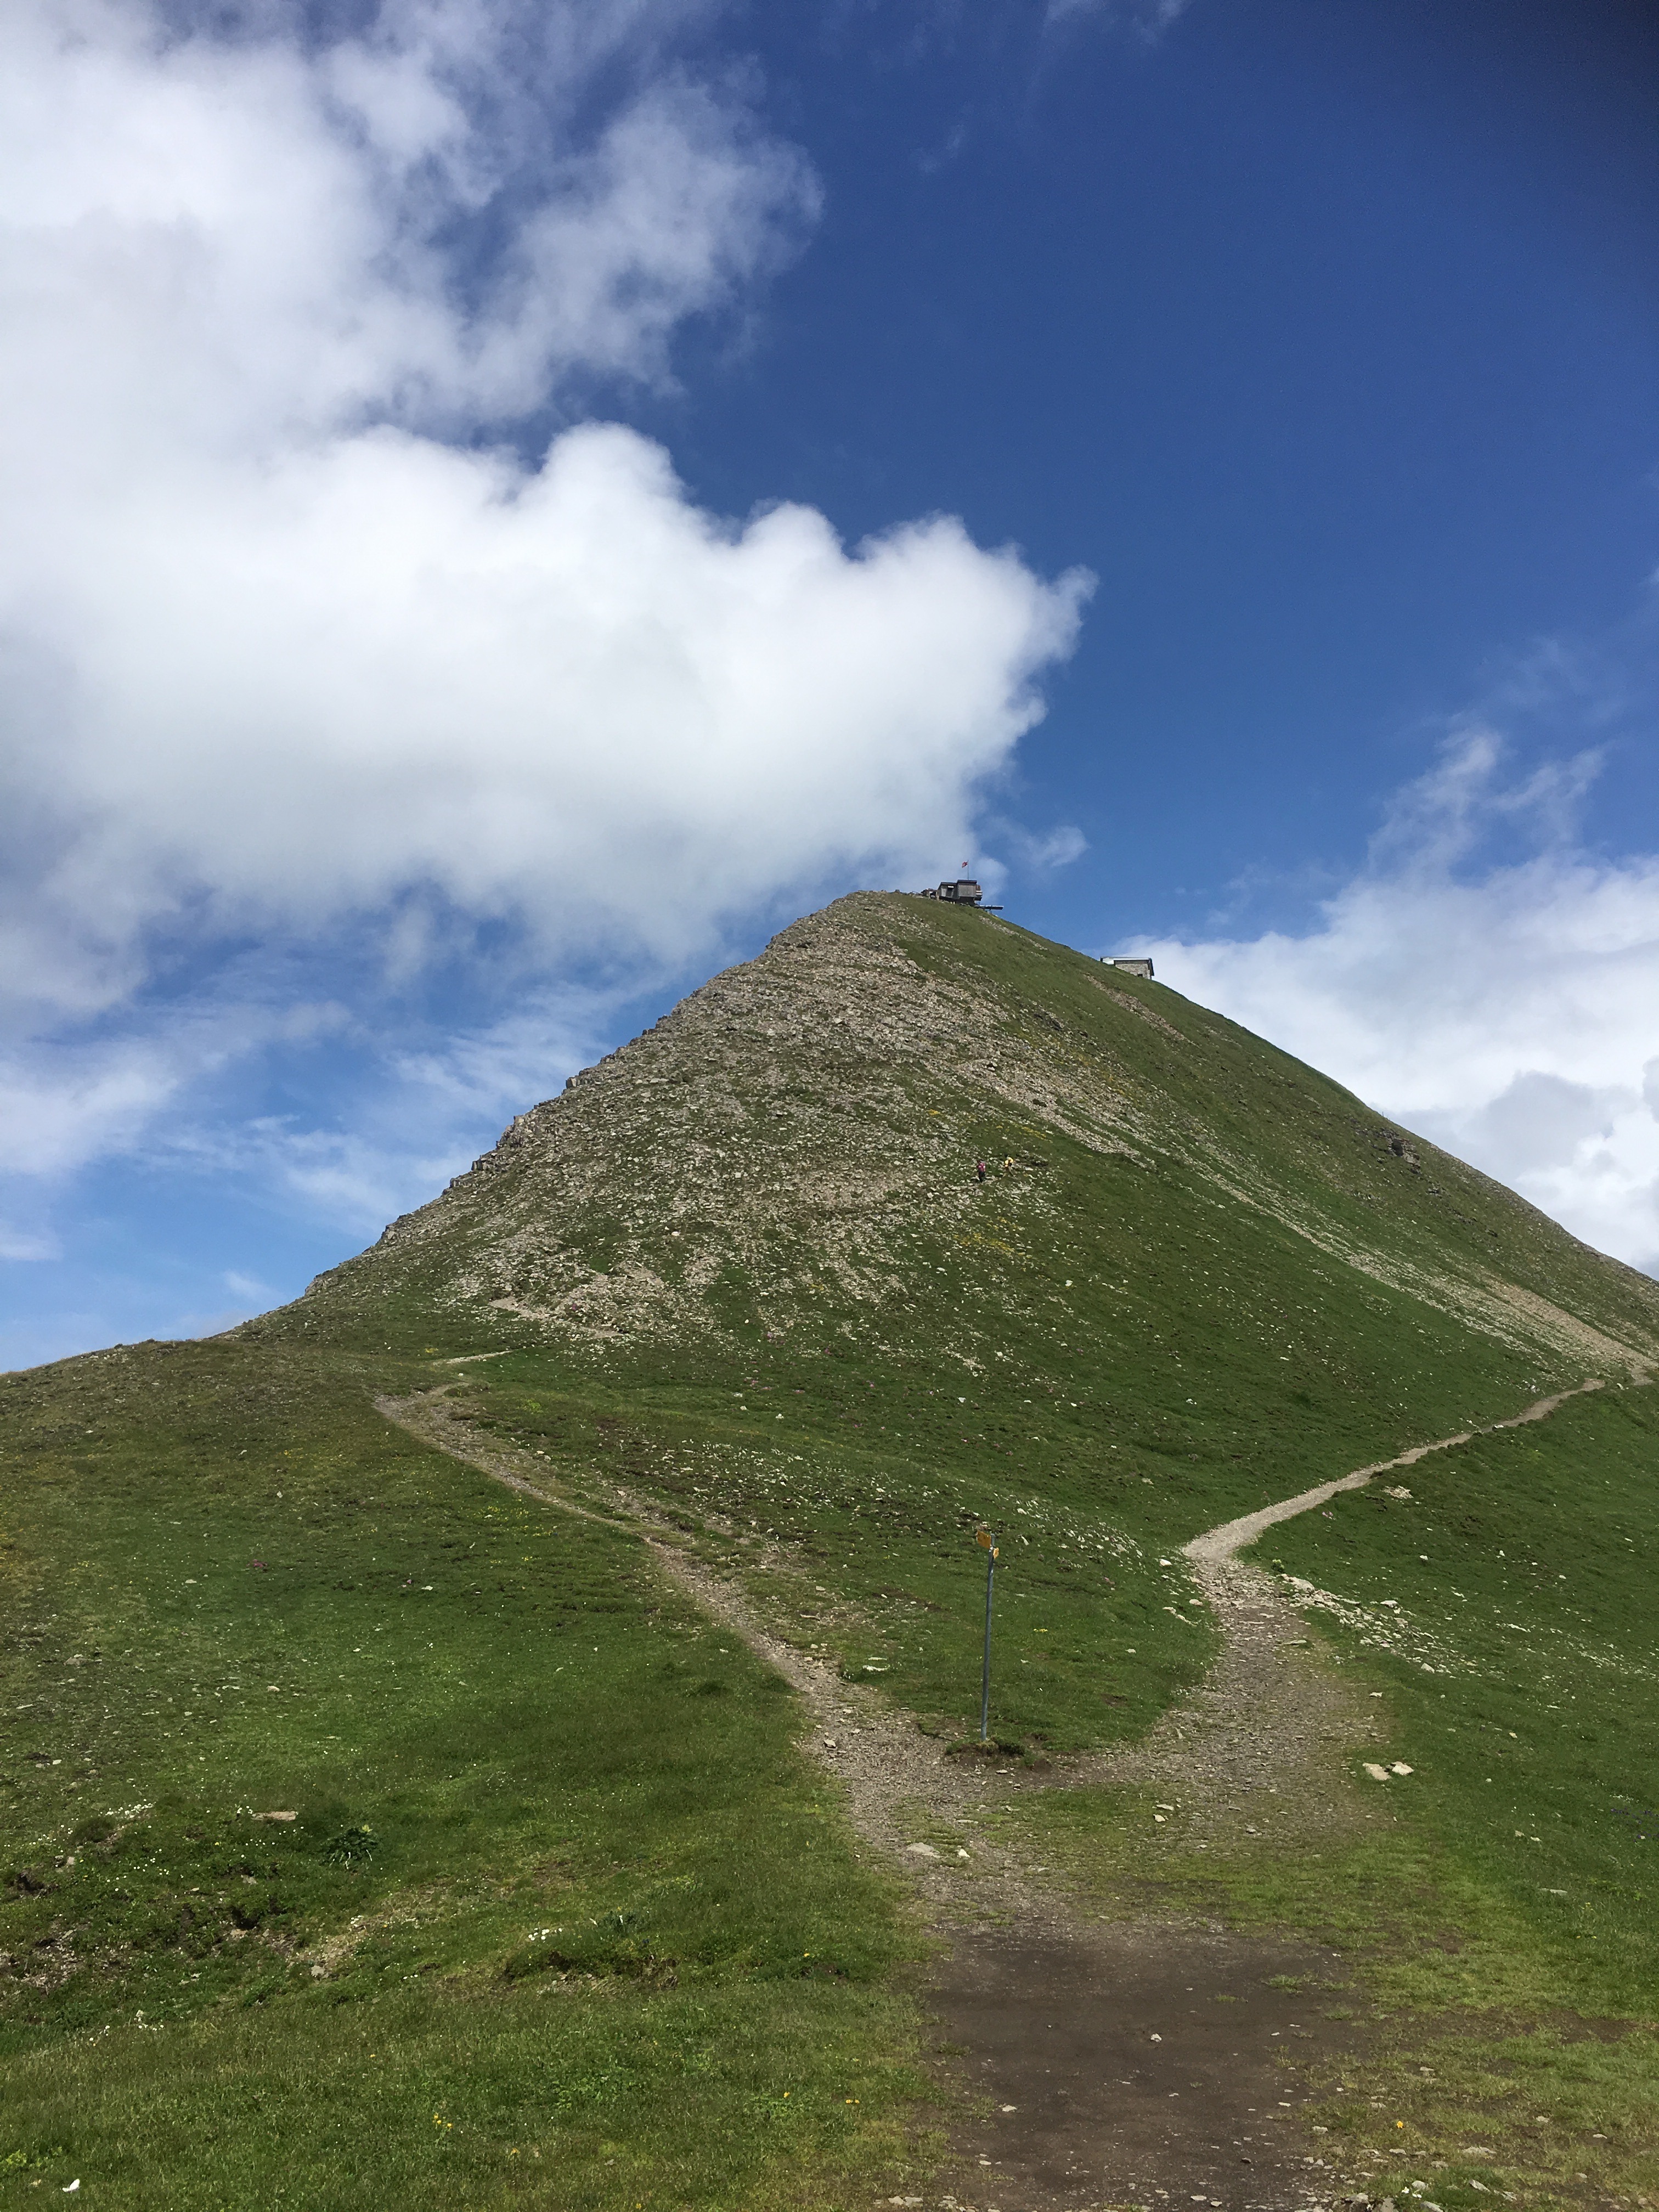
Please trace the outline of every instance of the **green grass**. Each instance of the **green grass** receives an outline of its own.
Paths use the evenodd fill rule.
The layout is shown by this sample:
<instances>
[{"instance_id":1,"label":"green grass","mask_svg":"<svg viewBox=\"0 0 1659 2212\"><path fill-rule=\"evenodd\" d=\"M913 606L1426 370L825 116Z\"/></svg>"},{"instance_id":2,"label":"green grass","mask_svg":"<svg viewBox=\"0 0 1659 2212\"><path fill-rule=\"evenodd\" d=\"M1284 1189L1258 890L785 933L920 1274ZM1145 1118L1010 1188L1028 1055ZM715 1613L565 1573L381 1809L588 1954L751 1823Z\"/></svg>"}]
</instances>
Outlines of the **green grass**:
<instances>
[{"instance_id":1,"label":"green grass","mask_svg":"<svg viewBox=\"0 0 1659 2212\"><path fill-rule=\"evenodd\" d=\"M890 2168L914 2030L886 1970L910 1951L883 1880L860 1867L827 1789L792 1748L793 1702L782 1682L665 1585L633 1537L537 1507L415 1443L371 1412L357 1376L219 1345L144 1350L8 1382L6 1653L0 1869L6 1879L0 2032L8 2087L0 2191L27 2190L35 2159L125 2205L217 2206L285 2187L295 2202L506 2203L536 2187L530 2169L556 2161L560 2203L762 2203L840 2200L837 2177Z\"/></svg>"},{"instance_id":2,"label":"green grass","mask_svg":"<svg viewBox=\"0 0 1659 2212\"><path fill-rule=\"evenodd\" d=\"M1374 2022L1375 2048L1316 2114L1334 2153L1371 2146L1373 2172L1398 2166L1395 2148L1441 2168L1431 2191L1443 2204L1476 2205L1470 2179L1550 2203L1659 2189L1659 1621L1651 1598L1651 1562L1659 1533L1659 1410L1652 1389L1626 1389L1571 1401L1544 1424L1480 1439L1422 1462L1402 1480L1403 1500L1378 1482L1272 1530L1257 1552L1340 1606L1310 1611L1352 1678L1381 1692L1371 1759L1414 1770L1387 1784L1397 1826L1358 1844L1252 1856L1164 1850L1154 1875L1144 1861L1145 1810L1126 1792L1078 1791L1024 1803L1036 1832L1121 1910L1143 1909L1151 1893L1176 1910L1220 1912L1241 1927L1303 1929L1346 1953L1353 1980L1345 2004Z\"/></svg>"},{"instance_id":3,"label":"green grass","mask_svg":"<svg viewBox=\"0 0 1659 2212\"><path fill-rule=\"evenodd\" d=\"M78 2176L88 2197L132 2207L232 2208L283 2201L312 2209L368 2204L722 2207L868 2203L872 2190L901 2187L908 2160L892 2119L907 2078L885 2053L907 2029L879 1996L795 1982L771 1990L533 1997L495 1989L397 1994L330 2012L319 2000L191 2020L159 2033L124 2022L97 2041L16 2061L8 2069L8 2136L16 2166L0 2159L0 2201L26 2202L36 2172L59 2189Z\"/></svg>"},{"instance_id":4,"label":"green grass","mask_svg":"<svg viewBox=\"0 0 1659 2212\"><path fill-rule=\"evenodd\" d=\"M479 1416L576 1480L607 1467L700 1523L722 1518L742 1537L783 1542L801 1571L795 1610L811 1625L815 1587L828 1588L857 1620L825 1620L824 1634L854 1672L873 1661L898 1701L954 1729L976 1698L981 1597L973 1528L988 1520L1003 1540L998 1713L1011 1733L1062 1752L1139 1732L1213 1654L1207 1623L1187 1614L1185 1574L1159 1565L1198 1529L1478 1418L1497 1419L1576 1373L1470 1332L1448 1316L1299 1249L1291 1233L1253 1213L1226 1211L1173 1175L1130 1181L1109 1212L1089 1182L1130 1172L1089 1157L1074 1164L1078 1190L1044 1194L1065 1224L1064 1255L1036 1257L1023 1192L990 1191L976 1236L1005 1255L975 1263L995 1326L975 1306L978 1373L961 1362L962 1308L955 1294L854 1331L802 1327L750 1346L613 1351L601 1362L527 1348L478 1367L466 1391ZM1256 1330L1267 1298L1240 1313L1247 1283L1276 1285L1273 1343L1294 1342L1295 1357L1268 1350ZM920 1240L916 1276L938 1248Z\"/></svg>"},{"instance_id":5,"label":"green grass","mask_svg":"<svg viewBox=\"0 0 1659 2212\"><path fill-rule=\"evenodd\" d=\"M1638 1347L1659 1341L1659 1296L1466 1167L1404 1139L1328 1079L1195 1006L983 918L871 896L844 909L876 955L936 984L974 1036L894 1035L894 967L833 987L846 1025L721 1000L714 1016L574 1093L565 1153L527 1138L295 1306L209 1346L137 1347L3 1381L0 1779L0 2204L76 2176L125 2207L257 2203L834 2208L902 2191L933 2154L918 2140L914 1928L792 1741L802 1717L783 1684L665 1585L636 1539L515 1497L380 1419L373 1396L454 1380L460 1355L497 1353L457 1385L471 1412L590 1503L621 1478L792 1636L953 1740L977 1723L983 1520L1000 1535L993 1727L1035 1761L1139 1735L1214 1654L1178 1548L1195 1530L1427 1439L1497 1418L1622 1359L1570 1316ZM1626 1391L1423 1464L1411 1507L1370 1490L1275 1534L1272 1552L1350 1609L1315 1617L1385 1696L1389 1751L1416 1766L1392 1836L1305 1863L1165 1859L1164 1902L1327 1932L1352 1950L1364 2003L1394 2022L1364 2081L1439 2155L1498 2093L1560 2112L1634 2191L1650 2145L1652 1909L1638 1817L1656 1803L1650 1595L1655 1436L1644 1398ZM561 1340L465 1285L507 1280L531 1303L590 1270L633 1268L702 1307L711 1326ZM1144 1900L1147 1872L1122 1803L1073 1790L1020 1803L1088 1882ZM1073 1109L1018 1104L977 1073L998 1064ZM1537 2148L1504 2170L1553 2190L1561 2177ZM1389 1595L1411 1625L1375 1643Z\"/></svg>"},{"instance_id":6,"label":"green grass","mask_svg":"<svg viewBox=\"0 0 1659 2212\"><path fill-rule=\"evenodd\" d=\"M1652 1389L1619 1389L1565 1404L1547 1422L1473 1442L1424 1461L1401 1480L1413 1496L1397 1500L1380 1482L1337 1500L1330 1522L1312 1515L1283 1525L1260 1548L1295 1574L1346 1600L1351 1620L1327 1629L1387 1691L1391 1755L1414 1766L1396 1805L1504 1924L1503 1944L1542 1984L1518 1978L1515 2001L1537 2002L1544 1984L1582 2011L1635 2015L1659 2013L1659 1613L1653 1599L1653 1560L1659 1546L1659 1412ZM1496 1960L1480 1969L1487 1987L1498 1987Z\"/></svg>"},{"instance_id":7,"label":"green grass","mask_svg":"<svg viewBox=\"0 0 1659 2212\"><path fill-rule=\"evenodd\" d=\"M998 1725L1039 1750L1064 1751L1146 1725L1176 1686L1195 1678L1214 1650L1207 1623L1175 1620L1164 1609L1170 1576L1078 1480L1053 1481L1042 1493L923 1474L896 1451L861 1450L823 1438L820 1408L796 1405L789 1418L811 1432L778 1448L738 1418L699 1407L678 1415L661 1393L647 1424L638 1405L629 1419L595 1413L596 1400L557 1395L529 1355L493 1365L469 1394L480 1419L544 1456L550 1471L579 1493L599 1458L703 1539L703 1549L742 1579L786 1635L838 1661L849 1678L874 1683L942 1732L959 1733L971 1706L976 1721L985 1561L974 1540L983 1514L995 1521L1001 1537L995 1632Z\"/></svg>"},{"instance_id":8,"label":"green grass","mask_svg":"<svg viewBox=\"0 0 1659 2212\"><path fill-rule=\"evenodd\" d=\"M896 952L971 1008L981 1040L974 1052L895 1049L880 975L841 1029L789 1031L774 1000L722 1006L676 1060L615 1064L591 1098L544 1110L572 1116L568 1169L512 1143L433 1208L416 1237L394 1236L252 1332L265 1340L351 1342L373 1363L430 1344L446 1358L489 1349L469 1393L479 1416L581 1485L593 1469L611 1468L716 1538L733 1566L772 1539L788 1558L771 1591L781 1619L950 1734L976 1716L980 1594L971 1530L983 1518L1003 1537L998 1722L1039 1751L1063 1752L1139 1733L1212 1656L1208 1624L1191 1619L1184 1577L1158 1565L1200 1528L1414 1443L1509 1415L1540 1394L1620 1366L1612 1346L1540 1324L1491 1291L1504 1280L1638 1343L1659 1341L1659 1294L1445 1154L1393 1152L1389 1127L1330 1080L1197 1006L1024 933L902 898L866 894L837 908L883 959ZM718 1328L550 1346L535 1322L457 1293L458 1270L489 1279L506 1223L544 1224L561 1267L642 1267L701 1298ZM1095 1103L1065 1126L1012 1107L975 1079L1000 1053ZM872 1197L854 1227L817 1189L869 1161L933 1179L939 1196Z\"/></svg>"}]
</instances>

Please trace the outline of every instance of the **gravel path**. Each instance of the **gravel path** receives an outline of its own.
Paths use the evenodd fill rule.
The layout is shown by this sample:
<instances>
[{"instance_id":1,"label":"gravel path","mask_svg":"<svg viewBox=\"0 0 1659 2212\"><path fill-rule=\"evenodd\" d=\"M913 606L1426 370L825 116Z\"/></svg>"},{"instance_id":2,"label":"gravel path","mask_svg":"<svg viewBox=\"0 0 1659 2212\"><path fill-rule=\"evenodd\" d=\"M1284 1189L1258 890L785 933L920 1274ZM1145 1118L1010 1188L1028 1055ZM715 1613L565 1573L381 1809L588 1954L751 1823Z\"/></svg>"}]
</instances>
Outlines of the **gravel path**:
<instances>
[{"instance_id":1,"label":"gravel path","mask_svg":"<svg viewBox=\"0 0 1659 2212\"><path fill-rule=\"evenodd\" d=\"M1518 1415L1487 1426L1412 1448L1391 1461L1371 1465L1201 1534L1184 1547L1185 1555L1202 1571L1231 1561L1237 1552L1256 1540L1268 1528L1320 1505L1339 1492L1364 1486L1377 1474L1415 1465L1425 1456L1471 1441L1474 1436L1511 1429L1543 1419L1572 1396L1604 1389L1603 1380L1593 1378L1574 1388L1535 1401ZM1644 1373L1636 1379L1647 1381Z\"/></svg>"},{"instance_id":2,"label":"gravel path","mask_svg":"<svg viewBox=\"0 0 1659 2212\"><path fill-rule=\"evenodd\" d=\"M616 1510L599 1512L556 1490L533 1455L483 1434L448 1400L448 1385L409 1399L377 1401L378 1410L421 1439L554 1509L635 1531L647 1545L663 1572L792 1683L811 1720L804 1747L842 1783L854 1828L879 1850L902 1857L924 1898L959 1918L1066 1922L1073 1916L1054 1886L983 1833L988 1812L1027 1790L1092 1784L1145 1784L1175 1800L1184 1832L1205 1844L1387 1820L1386 1808L1350 1789L1351 1759L1376 1727L1370 1705L1340 1676L1268 1574L1236 1556L1274 1525L1471 1437L1544 1419L1570 1397L1605 1387L1595 1379L1535 1402L1510 1419L1418 1446L1200 1534L1184 1550L1224 1637L1221 1656L1206 1680L1136 1747L1073 1763L1048 1777L979 1759L953 1759L873 1688L842 1680L837 1670L773 1632L741 1592L694 1558L684 1538L647 1498L613 1480L601 1480Z\"/></svg>"},{"instance_id":3,"label":"gravel path","mask_svg":"<svg viewBox=\"0 0 1659 2212\"><path fill-rule=\"evenodd\" d=\"M877 1689L842 1680L837 1669L773 1633L743 1594L692 1556L684 1537L646 1499L623 1486L600 1479L617 1509L614 1516L595 1510L557 1492L533 1455L484 1435L450 1403L443 1388L415 1397L376 1400L377 1410L415 1437L556 1510L629 1530L641 1537L664 1574L789 1681L806 1705L811 1724L802 1747L842 1783L851 1825L867 1843L902 1860L925 1900L957 1910L970 1903L975 1917L1057 1910L1057 1900L1033 1891L1028 1874L1009 1853L976 1833L989 1808L1008 1802L1012 1793L1047 1786L1043 1777L948 1759L939 1741L921 1735L911 1715L889 1707ZM928 1832L963 1829L962 1844L928 1842Z\"/></svg>"},{"instance_id":4,"label":"gravel path","mask_svg":"<svg viewBox=\"0 0 1659 2212\"><path fill-rule=\"evenodd\" d=\"M1215 2212L1332 2212L1353 2191L1297 2115L1343 2065L1357 2030L1331 2025L1294 1990L1342 1973L1342 1960L1305 1942L1243 1938L1212 1922L1100 1918L1052 1871L997 1834L999 1814L1030 1790L1100 1784L1145 1787L1166 1818L1147 1830L1145 1872L1155 1881L1158 1853L1171 1847L1304 1849L1328 1836L1392 1821L1389 1794L1356 1781L1358 1756L1376 1735L1380 1710L1317 1640L1267 1574L1236 1556L1271 1527L1474 1434L1431 1442L1203 1533L1184 1548L1224 1637L1211 1674L1139 1745L1042 1774L979 1759L953 1759L904 1712L773 1632L744 1595L704 1565L647 1498L600 1476L608 1513L559 1493L535 1457L482 1433L448 1402L446 1388L377 1407L415 1437L552 1508L635 1532L669 1579L793 1685L810 1717L803 1747L841 1783L849 1822L866 1846L906 1869L919 1917L940 1942L927 1999L942 2035L941 2063L980 2107L956 2127L949 2190L889 2200L930 2212L1096 2212L1096 2208L1206 2203ZM1534 1404L1497 1430L1540 1420L1595 1380Z\"/></svg>"},{"instance_id":5,"label":"gravel path","mask_svg":"<svg viewBox=\"0 0 1659 2212\"><path fill-rule=\"evenodd\" d=\"M1322 1837L1392 1824L1387 1796L1358 1784L1358 1766L1367 1750L1376 1759L1379 1713L1368 1694L1352 1684L1269 1573L1237 1556L1274 1525L1322 1506L1332 1498L1481 1435L1540 1421L1571 1397L1606 1387L1595 1379L1535 1402L1507 1420L1420 1445L1206 1531L1183 1548L1222 1636L1224 1646L1213 1668L1182 1704L1168 1711L1139 1746L1087 1763L1089 1780L1148 1787L1178 1807L1185 1837L1206 1850L1274 1840L1301 1847Z\"/></svg>"}]
</instances>

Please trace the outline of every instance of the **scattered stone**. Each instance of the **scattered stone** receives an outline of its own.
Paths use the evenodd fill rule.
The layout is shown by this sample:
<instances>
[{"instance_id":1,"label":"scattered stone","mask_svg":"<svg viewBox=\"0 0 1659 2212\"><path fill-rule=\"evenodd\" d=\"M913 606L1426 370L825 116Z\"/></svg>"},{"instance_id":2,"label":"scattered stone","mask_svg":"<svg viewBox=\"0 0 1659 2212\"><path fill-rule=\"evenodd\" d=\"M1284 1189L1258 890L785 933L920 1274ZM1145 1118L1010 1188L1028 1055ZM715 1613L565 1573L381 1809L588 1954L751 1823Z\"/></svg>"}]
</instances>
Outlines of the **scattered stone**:
<instances>
[{"instance_id":1,"label":"scattered stone","mask_svg":"<svg viewBox=\"0 0 1659 2212\"><path fill-rule=\"evenodd\" d=\"M915 1842L907 1847L909 1853L930 1859L938 1860L939 1854L936 1849L925 1842Z\"/></svg>"},{"instance_id":2,"label":"scattered stone","mask_svg":"<svg viewBox=\"0 0 1659 2212\"><path fill-rule=\"evenodd\" d=\"M1386 1783L1390 1778L1389 1770L1380 1764L1367 1761L1364 1765L1364 1771L1371 1778L1380 1783Z\"/></svg>"},{"instance_id":3,"label":"scattered stone","mask_svg":"<svg viewBox=\"0 0 1659 2212\"><path fill-rule=\"evenodd\" d=\"M1395 1776L1403 1777L1411 1775L1413 1771L1413 1766L1402 1762L1394 1762L1389 1771Z\"/></svg>"}]
</instances>

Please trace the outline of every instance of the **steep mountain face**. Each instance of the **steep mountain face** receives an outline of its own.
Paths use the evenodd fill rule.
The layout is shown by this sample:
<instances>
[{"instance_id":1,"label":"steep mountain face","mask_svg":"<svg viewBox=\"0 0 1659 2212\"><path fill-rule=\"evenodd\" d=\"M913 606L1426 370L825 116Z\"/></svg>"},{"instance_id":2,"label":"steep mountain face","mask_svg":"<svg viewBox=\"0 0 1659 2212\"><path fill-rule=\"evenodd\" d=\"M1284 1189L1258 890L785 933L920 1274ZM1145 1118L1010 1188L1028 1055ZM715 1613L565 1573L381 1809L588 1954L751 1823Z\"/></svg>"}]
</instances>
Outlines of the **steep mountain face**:
<instances>
[{"instance_id":1,"label":"steep mountain face","mask_svg":"<svg viewBox=\"0 0 1659 2212\"><path fill-rule=\"evenodd\" d=\"M653 1029L515 1121L497 1145L433 1203L392 1224L373 1250L326 1275L275 1327L330 1339L380 1338L393 1322L423 1320L478 1349L492 1346L663 1354L832 1330L921 1336L977 1372L1032 1332L1073 1363L1128 1347L1140 1329L1201 1370L1208 1346L1252 1347L1271 1363L1346 1368L1356 1388L1389 1332L1521 1383L1627 1370L1659 1352L1659 1285L1591 1251L1501 1186L1378 1116L1326 1078L1158 983L1133 978L986 915L867 892L846 898L782 932L759 958L714 977Z\"/></svg>"}]
</instances>

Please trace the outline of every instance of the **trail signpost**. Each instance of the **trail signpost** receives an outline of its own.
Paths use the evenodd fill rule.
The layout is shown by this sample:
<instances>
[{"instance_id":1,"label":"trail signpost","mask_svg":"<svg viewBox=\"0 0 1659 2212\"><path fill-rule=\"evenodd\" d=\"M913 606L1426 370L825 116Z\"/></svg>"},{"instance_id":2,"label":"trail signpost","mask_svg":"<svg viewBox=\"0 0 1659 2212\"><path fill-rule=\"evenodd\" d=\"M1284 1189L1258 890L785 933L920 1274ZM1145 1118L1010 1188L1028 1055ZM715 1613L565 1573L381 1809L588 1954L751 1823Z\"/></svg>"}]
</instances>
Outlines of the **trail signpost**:
<instances>
[{"instance_id":1,"label":"trail signpost","mask_svg":"<svg viewBox=\"0 0 1659 2212\"><path fill-rule=\"evenodd\" d=\"M976 1542L987 1554L987 1574L981 1688L981 1743L988 1743L988 1718L990 1684L992 1617L995 1565L999 1554L999 1547L991 1529L982 1526L976 1532Z\"/></svg>"}]
</instances>

